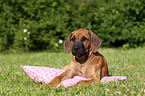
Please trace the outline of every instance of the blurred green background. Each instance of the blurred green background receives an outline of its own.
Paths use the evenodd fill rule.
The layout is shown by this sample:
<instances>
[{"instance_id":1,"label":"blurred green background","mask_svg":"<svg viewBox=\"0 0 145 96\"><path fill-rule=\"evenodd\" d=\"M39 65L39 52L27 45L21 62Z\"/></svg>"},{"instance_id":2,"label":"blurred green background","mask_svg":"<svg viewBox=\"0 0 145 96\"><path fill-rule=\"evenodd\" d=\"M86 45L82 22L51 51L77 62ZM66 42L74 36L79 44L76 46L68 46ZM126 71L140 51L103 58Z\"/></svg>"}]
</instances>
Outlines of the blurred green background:
<instances>
[{"instance_id":1,"label":"blurred green background","mask_svg":"<svg viewBox=\"0 0 145 96\"><path fill-rule=\"evenodd\" d=\"M103 42L101 46L106 47L114 47L133 48L145 46L145 0L0 0L0 51L35 51L52 50L56 50L63 49L63 44L64 40L68 37L71 32L80 28L85 28L83 29L91 30L100 37Z\"/></svg>"}]
</instances>

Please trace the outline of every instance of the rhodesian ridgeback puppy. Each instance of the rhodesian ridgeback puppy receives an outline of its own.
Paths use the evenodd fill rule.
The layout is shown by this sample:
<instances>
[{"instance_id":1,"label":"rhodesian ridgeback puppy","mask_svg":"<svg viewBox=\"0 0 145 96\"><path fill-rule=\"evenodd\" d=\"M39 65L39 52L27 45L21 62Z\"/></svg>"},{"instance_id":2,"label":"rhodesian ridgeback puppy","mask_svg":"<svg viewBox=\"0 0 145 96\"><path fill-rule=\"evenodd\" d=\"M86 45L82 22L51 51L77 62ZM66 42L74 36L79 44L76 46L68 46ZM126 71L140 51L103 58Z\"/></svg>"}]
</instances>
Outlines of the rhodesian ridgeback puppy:
<instances>
[{"instance_id":1,"label":"rhodesian ridgeback puppy","mask_svg":"<svg viewBox=\"0 0 145 96\"><path fill-rule=\"evenodd\" d=\"M100 38L95 35L92 31L90 31L83 29L79 29L75 31L74 31L69 35L68 39L64 42L64 46L66 53L70 53L71 49L72 51L72 59L70 63L70 64L67 65L62 69L67 70L60 75L56 77L49 83L42 86L43 87L48 86L50 87L58 85L61 81L72 78L77 75L80 76L90 79L86 81L81 81L76 84L76 86L81 87L79 86L85 85L83 86L88 86L92 84L97 83L103 77L108 75L108 70L106 61L104 57L98 52L98 48L100 47L101 43L102 43Z\"/></svg>"}]
</instances>

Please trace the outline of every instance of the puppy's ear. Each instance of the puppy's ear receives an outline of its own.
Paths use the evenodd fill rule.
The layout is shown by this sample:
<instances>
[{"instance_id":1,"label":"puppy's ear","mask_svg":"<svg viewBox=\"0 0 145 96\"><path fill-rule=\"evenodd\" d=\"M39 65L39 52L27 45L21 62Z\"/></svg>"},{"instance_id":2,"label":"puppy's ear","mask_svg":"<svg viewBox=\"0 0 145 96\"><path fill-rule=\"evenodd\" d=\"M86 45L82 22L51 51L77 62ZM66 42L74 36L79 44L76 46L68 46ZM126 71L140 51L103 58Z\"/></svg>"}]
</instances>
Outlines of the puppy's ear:
<instances>
[{"instance_id":1,"label":"puppy's ear","mask_svg":"<svg viewBox=\"0 0 145 96\"><path fill-rule=\"evenodd\" d=\"M91 47L90 47L93 52L95 53L99 50L98 49L100 46L102 42L100 38L96 36L98 35L95 34L91 31L89 31L89 32L91 36Z\"/></svg>"},{"instance_id":2,"label":"puppy's ear","mask_svg":"<svg viewBox=\"0 0 145 96\"><path fill-rule=\"evenodd\" d=\"M71 33L66 41L65 39L64 46L65 50L67 54L70 53L71 49L71 38L72 34Z\"/></svg>"}]
</instances>

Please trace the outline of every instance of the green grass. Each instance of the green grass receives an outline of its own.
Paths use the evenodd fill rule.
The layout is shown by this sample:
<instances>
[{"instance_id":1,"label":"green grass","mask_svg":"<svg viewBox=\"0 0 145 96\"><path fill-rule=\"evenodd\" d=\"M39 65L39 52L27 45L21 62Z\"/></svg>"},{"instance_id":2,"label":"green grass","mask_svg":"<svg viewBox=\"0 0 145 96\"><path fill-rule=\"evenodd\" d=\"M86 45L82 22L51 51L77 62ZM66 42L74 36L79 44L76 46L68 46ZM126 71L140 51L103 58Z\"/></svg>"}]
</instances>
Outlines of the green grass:
<instances>
[{"instance_id":1,"label":"green grass","mask_svg":"<svg viewBox=\"0 0 145 96\"><path fill-rule=\"evenodd\" d=\"M41 89L39 84L36 83L28 77L28 75L24 72L20 66L22 65L37 66L44 66L56 68L62 69L61 68L70 62L71 58L71 54L68 55L64 52L58 52L60 53L54 52L44 52L32 53L14 54L10 54L6 55L0 54L0 72L1 76L0 83L0 95L5 95L3 96L10 95L8 96L17 95L23 95L23 96L27 95L31 96L32 95L44 95L55 96L53 95L60 96L90 96L98 96L103 95L101 96L108 95L138 95L143 96L145 93L145 48L129 49L110 49L112 48L104 49L100 48L98 51L104 55L107 61L109 70L109 74L113 76L127 76L127 78L125 81L111 82L107 84L94 84L93 86L77 88L75 87L71 89L65 89L64 87L56 88L49 88Z\"/></svg>"},{"instance_id":2,"label":"green grass","mask_svg":"<svg viewBox=\"0 0 145 96\"><path fill-rule=\"evenodd\" d=\"M3 50L3 46L2 37L0 35L0 51Z\"/></svg>"}]
</instances>

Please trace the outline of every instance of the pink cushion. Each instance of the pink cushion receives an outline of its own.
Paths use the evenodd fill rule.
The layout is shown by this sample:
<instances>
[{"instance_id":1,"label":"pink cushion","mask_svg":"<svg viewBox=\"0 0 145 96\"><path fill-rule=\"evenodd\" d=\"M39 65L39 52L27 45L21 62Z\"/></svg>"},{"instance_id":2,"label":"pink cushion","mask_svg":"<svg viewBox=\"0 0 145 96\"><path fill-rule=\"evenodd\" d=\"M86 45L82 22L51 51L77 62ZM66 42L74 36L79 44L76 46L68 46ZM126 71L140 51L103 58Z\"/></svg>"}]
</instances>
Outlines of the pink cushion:
<instances>
[{"instance_id":1,"label":"pink cushion","mask_svg":"<svg viewBox=\"0 0 145 96\"><path fill-rule=\"evenodd\" d=\"M28 76L36 82L40 82L49 83L54 77L58 76L64 72L65 70L58 69L46 67L32 66L21 66L24 71L28 74ZM90 80L88 79L83 77L77 76L74 77L70 79L65 80L63 81L59 84L57 86L58 88L61 84L62 85L66 87L73 85L82 80ZM108 81L113 81L124 80L128 77L125 76L112 76L108 77L104 77L101 79L101 83L102 83L104 84L110 82Z\"/></svg>"}]
</instances>

